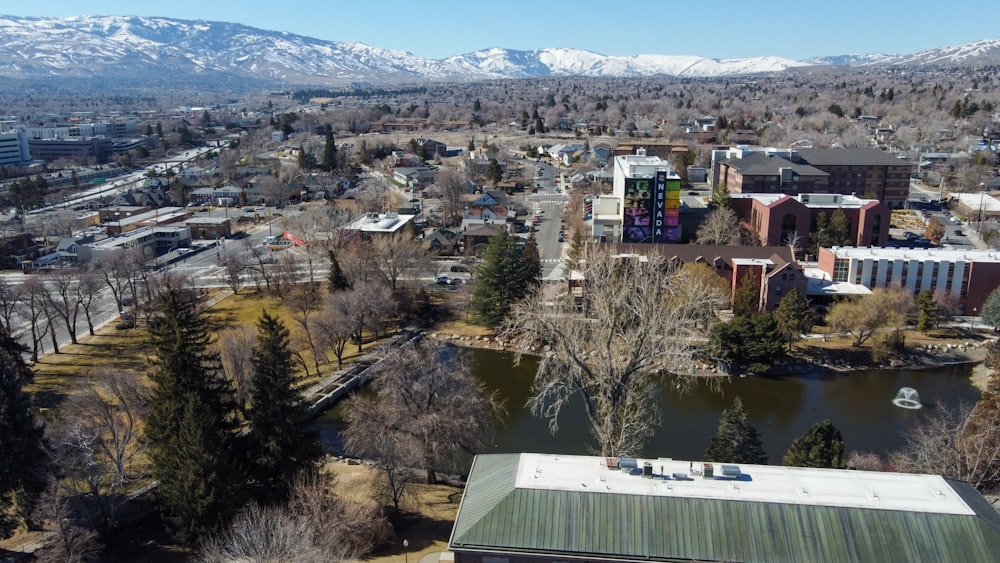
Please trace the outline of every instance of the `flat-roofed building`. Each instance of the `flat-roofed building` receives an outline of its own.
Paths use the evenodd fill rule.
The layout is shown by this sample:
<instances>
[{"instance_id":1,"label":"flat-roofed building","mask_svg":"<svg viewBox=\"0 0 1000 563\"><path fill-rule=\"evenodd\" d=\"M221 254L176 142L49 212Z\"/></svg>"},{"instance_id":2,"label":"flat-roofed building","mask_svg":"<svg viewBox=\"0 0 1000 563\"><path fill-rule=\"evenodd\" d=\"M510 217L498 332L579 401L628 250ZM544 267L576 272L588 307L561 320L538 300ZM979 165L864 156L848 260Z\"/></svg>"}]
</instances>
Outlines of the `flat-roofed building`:
<instances>
[{"instance_id":1,"label":"flat-roofed building","mask_svg":"<svg viewBox=\"0 0 1000 563\"><path fill-rule=\"evenodd\" d=\"M107 238L91 244L81 245L76 252L80 261L84 262L95 259L116 251L133 248L149 249L149 257L152 258L169 250L188 245L191 239L190 231L186 226L176 225L167 225L163 226L147 226L132 230L122 235Z\"/></svg>"},{"instance_id":2,"label":"flat-roofed building","mask_svg":"<svg viewBox=\"0 0 1000 563\"><path fill-rule=\"evenodd\" d=\"M341 231L354 232L365 238L390 235L403 231L405 227L413 221L416 215L406 215L395 213L383 213L383 214L371 212L363 215L341 227Z\"/></svg>"},{"instance_id":3,"label":"flat-roofed building","mask_svg":"<svg viewBox=\"0 0 1000 563\"><path fill-rule=\"evenodd\" d=\"M647 459L518 453L477 455L473 462L449 540L449 550L457 563L519 562L732 561L753 562L804 561L868 562L873 561L992 561L1000 551L1000 515L970 484L934 475L681 461L668 458Z\"/></svg>"},{"instance_id":4,"label":"flat-roofed building","mask_svg":"<svg viewBox=\"0 0 1000 563\"><path fill-rule=\"evenodd\" d=\"M963 315L976 315L981 312L983 303L990 293L1000 285L1000 251L990 250L968 250L835 247L819 249L818 268L827 274L833 282L861 285L870 289L898 285L907 288L915 295L921 291L942 292L952 295L961 303Z\"/></svg>"},{"instance_id":5,"label":"flat-roofed building","mask_svg":"<svg viewBox=\"0 0 1000 563\"><path fill-rule=\"evenodd\" d=\"M681 234L679 221L681 180L668 161L656 156L647 156L645 149L639 147L635 154L615 156L614 161L612 195L622 203L619 209L621 213L621 231L616 240L627 243L650 243L679 242Z\"/></svg>"},{"instance_id":6,"label":"flat-roofed building","mask_svg":"<svg viewBox=\"0 0 1000 563\"><path fill-rule=\"evenodd\" d=\"M888 240L892 211L875 199L864 199L849 195L812 193L793 196L778 194L752 194L731 194L730 206L744 222L748 224L764 246L779 246L787 243L791 236L798 235L803 242L808 238L809 233L814 231L820 214L825 214L828 220L836 210L840 209L847 218L848 236L851 243L858 246L884 246Z\"/></svg>"}]
</instances>

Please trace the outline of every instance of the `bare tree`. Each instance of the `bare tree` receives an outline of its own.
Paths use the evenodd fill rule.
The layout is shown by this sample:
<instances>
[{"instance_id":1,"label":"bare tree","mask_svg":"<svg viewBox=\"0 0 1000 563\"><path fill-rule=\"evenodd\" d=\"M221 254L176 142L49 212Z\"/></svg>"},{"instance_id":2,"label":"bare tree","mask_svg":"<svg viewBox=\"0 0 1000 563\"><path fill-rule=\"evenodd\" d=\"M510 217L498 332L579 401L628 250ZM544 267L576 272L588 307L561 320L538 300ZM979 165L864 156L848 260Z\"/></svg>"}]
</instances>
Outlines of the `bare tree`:
<instances>
[{"instance_id":1,"label":"bare tree","mask_svg":"<svg viewBox=\"0 0 1000 563\"><path fill-rule=\"evenodd\" d=\"M235 561L299 561L308 563L353 560L367 555L376 546L392 539L392 528L375 503L358 504L343 500L328 493L333 487L333 479L322 475L308 475L298 479L289 501L285 506L264 507L254 504L239 514L226 532L205 542L199 551L198 561L221 563Z\"/></svg>"},{"instance_id":2,"label":"bare tree","mask_svg":"<svg viewBox=\"0 0 1000 563\"><path fill-rule=\"evenodd\" d=\"M67 474L61 481L64 495L78 500L80 516L87 524L107 539L118 526L120 513L125 502L128 489L138 476L134 472L135 459L143 454L139 428L142 415L141 389L134 374L117 371L110 367L99 369L94 377L67 405L64 421L51 440L56 446L58 465Z\"/></svg>"},{"instance_id":3,"label":"bare tree","mask_svg":"<svg viewBox=\"0 0 1000 563\"><path fill-rule=\"evenodd\" d=\"M697 243L708 245L732 245L739 244L742 228L734 211L727 207L718 207L709 212L697 230Z\"/></svg>"},{"instance_id":4,"label":"bare tree","mask_svg":"<svg viewBox=\"0 0 1000 563\"><path fill-rule=\"evenodd\" d=\"M391 292L382 281L368 281L355 284L349 292L360 306L356 309L357 331L356 336L359 353L363 351L362 347L363 341L363 331L368 328L377 340L380 331L385 325L385 320L387 316L395 311L395 303L392 298Z\"/></svg>"},{"instance_id":5,"label":"bare tree","mask_svg":"<svg viewBox=\"0 0 1000 563\"><path fill-rule=\"evenodd\" d=\"M320 370L320 355L317 345L317 339L314 333L316 329L314 322L314 316L319 312L323 302L323 297L318 286L311 283L294 285L286 291L284 297L284 303L290 310L292 319L298 324L304 337L309 350L313 352L313 362L317 374Z\"/></svg>"},{"instance_id":6,"label":"bare tree","mask_svg":"<svg viewBox=\"0 0 1000 563\"><path fill-rule=\"evenodd\" d=\"M491 439L494 424L503 410L497 398L469 375L468 368L455 348L445 349L440 345L424 341L414 341L393 352L375 367L372 383L374 395L355 395L345 406L346 442L349 450L363 457L384 461L381 457L403 453L397 448L409 447L409 459L427 474L427 483L436 483L436 471L453 463L463 456L479 452ZM381 449L386 444L396 444L388 453Z\"/></svg>"},{"instance_id":7,"label":"bare tree","mask_svg":"<svg viewBox=\"0 0 1000 563\"><path fill-rule=\"evenodd\" d=\"M79 523L71 505L71 500L60 495L55 487L50 487L40 500L33 515L36 520L44 523L49 532L41 549L35 553L34 560L40 563L85 563L91 561L97 561L101 548L97 532Z\"/></svg>"},{"instance_id":8,"label":"bare tree","mask_svg":"<svg viewBox=\"0 0 1000 563\"><path fill-rule=\"evenodd\" d=\"M216 345L219 352L223 371L227 378L232 382L235 393L235 399L239 403L241 412L245 412L250 396L250 382L253 374L252 351L257 339L257 330L251 326L244 326L225 329L219 333Z\"/></svg>"},{"instance_id":9,"label":"bare tree","mask_svg":"<svg viewBox=\"0 0 1000 563\"><path fill-rule=\"evenodd\" d=\"M47 304L48 308L62 321L73 344L77 344L77 321L81 306L78 293L75 289L78 276L77 272L67 269L60 269L47 276L45 280Z\"/></svg>"},{"instance_id":10,"label":"bare tree","mask_svg":"<svg viewBox=\"0 0 1000 563\"><path fill-rule=\"evenodd\" d=\"M341 291L326 295L322 313L317 317L316 326L318 337L322 342L325 348L332 350L337 359L338 369L343 367L343 358L351 337L359 331L359 321L357 317L361 308L360 303L356 303L354 294L349 291Z\"/></svg>"},{"instance_id":11,"label":"bare tree","mask_svg":"<svg viewBox=\"0 0 1000 563\"><path fill-rule=\"evenodd\" d=\"M54 331L46 305L47 299L46 290L42 281L37 276L32 276L22 284L22 288L24 296L24 316L30 327L31 341L31 357L33 362L38 362L39 352L42 348L42 343L45 336ZM53 353L58 353L57 347Z\"/></svg>"},{"instance_id":12,"label":"bare tree","mask_svg":"<svg viewBox=\"0 0 1000 563\"><path fill-rule=\"evenodd\" d=\"M515 304L503 334L524 350L545 350L528 403L534 413L549 419L551 432L557 432L559 414L574 396L582 399L590 428L602 456L638 454L659 418L657 403L660 379L667 375L676 375L678 384L690 382L693 372L693 359L700 337L699 327L727 297L714 286L702 283L693 270L675 269L656 254L639 259L617 257L598 247L588 247L581 269L584 294L579 300L554 288L543 289L538 294Z\"/></svg>"},{"instance_id":13,"label":"bare tree","mask_svg":"<svg viewBox=\"0 0 1000 563\"><path fill-rule=\"evenodd\" d=\"M447 169L441 169L436 176L433 192L441 201L442 220L446 226L454 223L462 212L464 204L463 197L467 192L467 179L462 173Z\"/></svg>"},{"instance_id":14,"label":"bare tree","mask_svg":"<svg viewBox=\"0 0 1000 563\"><path fill-rule=\"evenodd\" d=\"M421 243L414 239L408 232L397 232L390 236L380 237L374 240L372 246L372 264L385 280L394 292L397 288L397 283L401 276L413 276L430 271L430 260Z\"/></svg>"},{"instance_id":15,"label":"bare tree","mask_svg":"<svg viewBox=\"0 0 1000 563\"><path fill-rule=\"evenodd\" d=\"M0 323L2 323L2 329L10 336L14 338L18 338L20 334L20 330L15 325L19 318L23 316L22 311L24 306L23 299L23 284L9 284L5 278L0 278Z\"/></svg>"},{"instance_id":16,"label":"bare tree","mask_svg":"<svg viewBox=\"0 0 1000 563\"><path fill-rule=\"evenodd\" d=\"M75 298L82 309L88 326L88 332L92 337L95 333L95 329L92 314L96 299L99 294L102 287L103 283L99 276L89 270L81 274L74 287L75 291Z\"/></svg>"}]
</instances>

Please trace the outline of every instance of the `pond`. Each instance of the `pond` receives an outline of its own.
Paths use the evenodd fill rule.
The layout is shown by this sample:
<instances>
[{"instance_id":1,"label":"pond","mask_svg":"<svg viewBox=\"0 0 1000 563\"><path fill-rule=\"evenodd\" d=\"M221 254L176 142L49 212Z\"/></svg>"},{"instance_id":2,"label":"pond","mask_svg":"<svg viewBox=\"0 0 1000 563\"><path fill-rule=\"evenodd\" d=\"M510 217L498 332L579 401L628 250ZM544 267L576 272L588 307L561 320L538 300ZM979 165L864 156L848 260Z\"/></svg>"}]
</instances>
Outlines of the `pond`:
<instances>
[{"instance_id":1,"label":"pond","mask_svg":"<svg viewBox=\"0 0 1000 563\"><path fill-rule=\"evenodd\" d=\"M979 398L979 392L970 382L971 364L926 370L863 370L841 375L823 376L818 375L740 378L723 383L720 390L714 391L702 383L683 395L666 385L661 393L662 421L642 453L643 457L667 457L690 460L700 460L716 429L720 414L739 394L752 422L760 433L771 463L778 463L793 439L801 435L815 422L828 419L843 433L846 450L873 451L882 455L902 445L902 433L910 425L942 408L953 408L963 403L971 405ZM558 434L550 434L547 421L533 416L525 407L537 364L535 358L526 356L518 366L513 365L514 354L492 350L470 349L472 373L490 389L495 389L506 404L508 415L497 430L494 448L488 453L525 452L586 454L593 443L590 438L581 401L575 401L561 414ZM338 412L335 408L317 421L324 442L331 451L340 451ZM901 387L911 387L919 393L923 408L915 410L896 407L892 402Z\"/></svg>"}]
</instances>

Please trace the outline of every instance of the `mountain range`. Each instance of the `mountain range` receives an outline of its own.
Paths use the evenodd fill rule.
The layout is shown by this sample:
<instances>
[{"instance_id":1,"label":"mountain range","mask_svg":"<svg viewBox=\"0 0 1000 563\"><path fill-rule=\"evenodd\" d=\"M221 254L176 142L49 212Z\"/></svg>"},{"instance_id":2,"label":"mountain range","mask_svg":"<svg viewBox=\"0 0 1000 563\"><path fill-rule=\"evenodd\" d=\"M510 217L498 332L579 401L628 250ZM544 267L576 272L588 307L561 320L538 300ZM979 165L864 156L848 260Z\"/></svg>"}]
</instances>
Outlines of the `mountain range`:
<instances>
[{"instance_id":1,"label":"mountain range","mask_svg":"<svg viewBox=\"0 0 1000 563\"><path fill-rule=\"evenodd\" d=\"M67 18L44 18L0 16L0 77L25 80L53 78L118 79L157 82L203 82L210 74L216 83L233 82L302 85L339 85L362 82L375 83L438 81L470 81L508 78L673 76L678 77L706 77L768 73L811 66L926 65L993 63L1000 59L1000 38L906 55L842 55L797 61L779 57L720 59L681 55L643 54L631 56L608 56L585 50L557 48L526 50L491 48L437 60L424 58L405 51L386 50L356 42L327 41L283 32L269 31L232 23L131 16L83 16Z\"/></svg>"}]
</instances>

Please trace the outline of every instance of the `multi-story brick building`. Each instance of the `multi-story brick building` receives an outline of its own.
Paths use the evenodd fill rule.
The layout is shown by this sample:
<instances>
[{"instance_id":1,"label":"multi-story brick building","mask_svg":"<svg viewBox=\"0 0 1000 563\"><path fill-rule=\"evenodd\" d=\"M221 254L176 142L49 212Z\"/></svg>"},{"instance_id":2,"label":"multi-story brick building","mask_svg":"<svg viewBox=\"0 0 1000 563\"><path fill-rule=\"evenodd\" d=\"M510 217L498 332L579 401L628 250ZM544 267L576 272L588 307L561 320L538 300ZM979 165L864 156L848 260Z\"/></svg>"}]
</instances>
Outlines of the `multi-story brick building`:
<instances>
[{"instance_id":1,"label":"multi-story brick building","mask_svg":"<svg viewBox=\"0 0 1000 563\"><path fill-rule=\"evenodd\" d=\"M877 199L890 209L903 208L908 196L910 178L914 164L878 149L803 149L796 151L716 151L720 156L739 155L717 160L713 167L713 182L726 186L731 193L778 193L792 195L811 193L830 193L846 195L855 195Z\"/></svg>"},{"instance_id":2,"label":"multi-story brick building","mask_svg":"<svg viewBox=\"0 0 1000 563\"><path fill-rule=\"evenodd\" d=\"M730 206L745 223L757 234L763 246L778 246L786 244L792 236L797 235L804 240L815 228L818 216L824 212L829 218L836 209L843 210L848 222L848 233L852 246L884 246L888 240L891 215L891 210L876 200L836 194L803 194L796 196L752 193L748 194L733 194L730 199Z\"/></svg>"}]
</instances>

